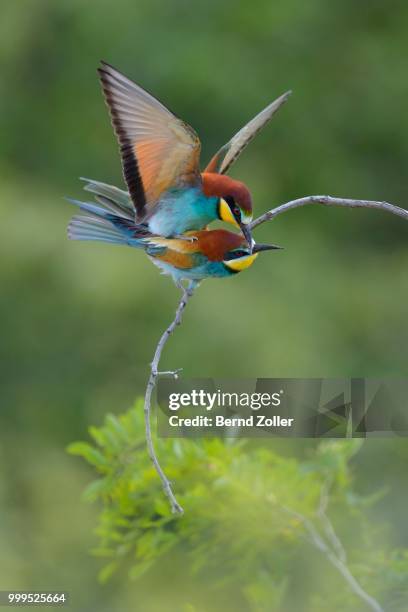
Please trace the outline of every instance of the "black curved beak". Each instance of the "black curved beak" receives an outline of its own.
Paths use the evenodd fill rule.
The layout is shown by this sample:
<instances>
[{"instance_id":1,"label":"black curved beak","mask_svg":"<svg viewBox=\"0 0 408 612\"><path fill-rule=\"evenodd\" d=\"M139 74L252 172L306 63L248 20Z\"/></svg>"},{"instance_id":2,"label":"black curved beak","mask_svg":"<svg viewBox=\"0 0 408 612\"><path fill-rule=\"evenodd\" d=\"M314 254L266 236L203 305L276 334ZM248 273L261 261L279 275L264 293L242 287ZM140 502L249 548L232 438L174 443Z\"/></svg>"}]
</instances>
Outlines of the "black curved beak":
<instances>
[{"instance_id":1,"label":"black curved beak","mask_svg":"<svg viewBox=\"0 0 408 612\"><path fill-rule=\"evenodd\" d=\"M277 245L269 244L265 244L259 243L253 245L252 250L253 253L257 253L262 251L273 250L279 250L284 248L282 247Z\"/></svg>"},{"instance_id":2,"label":"black curved beak","mask_svg":"<svg viewBox=\"0 0 408 612\"><path fill-rule=\"evenodd\" d=\"M252 248L252 236L251 231L248 225L244 224L245 223L240 223L240 228L243 234L250 249Z\"/></svg>"}]
</instances>

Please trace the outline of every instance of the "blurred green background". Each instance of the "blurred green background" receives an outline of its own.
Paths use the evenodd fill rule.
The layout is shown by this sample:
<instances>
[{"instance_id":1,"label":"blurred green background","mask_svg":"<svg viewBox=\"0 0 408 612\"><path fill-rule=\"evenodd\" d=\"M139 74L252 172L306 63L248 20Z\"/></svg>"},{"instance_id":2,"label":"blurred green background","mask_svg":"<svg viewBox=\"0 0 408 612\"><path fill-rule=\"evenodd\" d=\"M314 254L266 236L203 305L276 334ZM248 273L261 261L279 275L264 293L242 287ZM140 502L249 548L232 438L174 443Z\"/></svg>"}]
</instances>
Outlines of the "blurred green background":
<instances>
[{"instance_id":1,"label":"blurred green background","mask_svg":"<svg viewBox=\"0 0 408 612\"><path fill-rule=\"evenodd\" d=\"M0 180L1 370L0 589L68 589L74 597L74 610L158 610L148 597L154 574L139 584L122 579L101 587L95 580L101 562L89 555L97 510L80 502L81 491L90 478L90 469L64 452L69 441L85 437L88 425L101 422L105 412L123 413L143 391L157 338L173 314L178 295L170 280L162 276L140 252L97 244L69 243L65 229L73 210L63 196L82 197L79 175L123 186L117 147L97 80L96 67L103 58L148 89L197 130L203 142L203 162L256 112L288 88L294 95L233 168L232 175L249 184L257 214L295 197L319 193L389 201L407 208L408 117L407 112L408 5L402 0L360 2L315 0L191 2L152 0L81 1L77 0L3 0L0 21ZM184 367L185 376L287 377L407 376L408 227L401 219L379 212L308 207L293 211L261 227L255 238L280 243L286 250L261 257L252 269L228 281L205 281L188 307L183 324L166 349L162 365L166 368ZM371 511L373 521L389 523L389 542L407 546L405 477L408 453L405 441L368 441L354 461L357 487L368 494L387 484L387 495ZM281 452L303 453L306 444L299 439L295 446L280 445ZM180 597L174 610L183 610L183 582L179 580ZM162 583L164 611L168 584Z\"/></svg>"}]
</instances>

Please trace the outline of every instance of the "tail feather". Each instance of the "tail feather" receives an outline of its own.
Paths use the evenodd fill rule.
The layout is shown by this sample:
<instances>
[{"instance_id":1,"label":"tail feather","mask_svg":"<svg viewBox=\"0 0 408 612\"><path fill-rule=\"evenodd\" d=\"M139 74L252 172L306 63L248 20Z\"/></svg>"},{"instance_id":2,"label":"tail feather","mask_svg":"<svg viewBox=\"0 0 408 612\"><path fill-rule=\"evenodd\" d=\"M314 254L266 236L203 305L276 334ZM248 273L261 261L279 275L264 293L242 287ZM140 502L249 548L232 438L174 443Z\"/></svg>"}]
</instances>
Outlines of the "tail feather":
<instances>
[{"instance_id":1,"label":"tail feather","mask_svg":"<svg viewBox=\"0 0 408 612\"><path fill-rule=\"evenodd\" d=\"M100 233L106 235L116 236L121 235L120 229L116 228L112 225L104 222L99 223L95 221L92 217L80 216L75 216L71 221L70 226L82 229L86 229L96 234Z\"/></svg>"},{"instance_id":2,"label":"tail feather","mask_svg":"<svg viewBox=\"0 0 408 612\"><path fill-rule=\"evenodd\" d=\"M85 187L86 190L94 194L96 203L84 202L74 199L66 198L87 214L74 216L68 226L68 238L75 240L92 240L124 245L125 244L136 247L141 247L145 245L143 239L151 235L145 226L135 223L135 213L129 195L125 192L115 187L94 181L88 181Z\"/></svg>"},{"instance_id":3,"label":"tail feather","mask_svg":"<svg viewBox=\"0 0 408 612\"><path fill-rule=\"evenodd\" d=\"M101 182L81 177L81 180L87 182L83 189L95 195L97 201L112 212L131 220L135 221L136 217L136 213L131 199L129 193L118 188Z\"/></svg>"},{"instance_id":4,"label":"tail feather","mask_svg":"<svg viewBox=\"0 0 408 612\"><path fill-rule=\"evenodd\" d=\"M117 229L109 222L105 222L95 223L95 218L78 215L80 216L74 216L68 226L68 237L73 240L89 240L106 242L114 244L128 244L129 238L121 230Z\"/></svg>"},{"instance_id":5,"label":"tail feather","mask_svg":"<svg viewBox=\"0 0 408 612\"><path fill-rule=\"evenodd\" d=\"M114 216L111 212L102 207L89 202L84 202L71 198L67 198L68 201L78 206L81 210L85 211L98 218L109 220L109 218Z\"/></svg>"},{"instance_id":6,"label":"tail feather","mask_svg":"<svg viewBox=\"0 0 408 612\"><path fill-rule=\"evenodd\" d=\"M89 242L90 241L102 242L112 244L118 245L122 245L126 244L126 242L122 242L118 240L110 238L103 238L94 236L87 233L84 234L76 233L69 236L71 240L85 241Z\"/></svg>"},{"instance_id":7,"label":"tail feather","mask_svg":"<svg viewBox=\"0 0 408 612\"><path fill-rule=\"evenodd\" d=\"M73 220L79 221L80 220L86 220L89 224L91 223L96 227L106 227L108 222L104 219L92 216L93 215L79 215L74 217L73 216Z\"/></svg>"}]
</instances>

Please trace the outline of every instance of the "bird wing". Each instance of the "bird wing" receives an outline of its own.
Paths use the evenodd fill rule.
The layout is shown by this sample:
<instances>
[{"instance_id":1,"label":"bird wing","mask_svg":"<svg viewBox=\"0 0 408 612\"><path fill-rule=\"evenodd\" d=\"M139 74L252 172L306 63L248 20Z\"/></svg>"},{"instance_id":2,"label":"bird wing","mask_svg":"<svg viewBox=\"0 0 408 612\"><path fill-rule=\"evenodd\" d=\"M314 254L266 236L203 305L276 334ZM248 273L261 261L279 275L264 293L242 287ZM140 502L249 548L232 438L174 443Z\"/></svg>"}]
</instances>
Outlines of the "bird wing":
<instances>
[{"instance_id":1,"label":"bird wing","mask_svg":"<svg viewBox=\"0 0 408 612\"><path fill-rule=\"evenodd\" d=\"M225 174L236 160L244 149L256 135L269 121L276 112L287 100L292 91L288 91L278 98L264 109L252 119L239 131L233 136L231 140L222 147L219 150L213 157L207 166L204 172L215 172L221 174Z\"/></svg>"},{"instance_id":2,"label":"bird wing","mask_svg":"<svg viewBox=\"0 0 408 612\"><path fill-rule=\"evenodd\" d=\"M153 235L147 237L143 240L150 248L155 249L168 249L174 252L185 254L192 254L200 251L200 244L198 239L189 241L185 239L171 238L166 238L159 236ZM186 232L184 235L185 238L190 237L197 237L201 234L198 232Z\"/></svg>"},{"instance_id":3,"label":"bird wing","mask_svg":"<svg viewBox=\"0 0 408 612\"><path fill-rule=\"evenodd\" d=\"M197 264L197 258L200 254L199 240L190 242L186 240L174 239L168 239L157 236L152 236L145 239L146 251L149 255L159 260L179 269L191 269ZM185 236L190 235L185 233Z\"/></svg>"},{"instance_id":4,"label":"bird wing","mask_svg":"<svg viewBox=\"0 0 408 612\"><path fill-rule=\"evenodd\" d=\"M139 219L143 218L156 204L162 194L171 187L190 186L200 184L199 161L201 143L194 130L164 107L160 102L107 63L102 62L102 67L98 69L104 94L110 113L113 125L120 144L124 176Z\"/></svg>"}]
</instances>

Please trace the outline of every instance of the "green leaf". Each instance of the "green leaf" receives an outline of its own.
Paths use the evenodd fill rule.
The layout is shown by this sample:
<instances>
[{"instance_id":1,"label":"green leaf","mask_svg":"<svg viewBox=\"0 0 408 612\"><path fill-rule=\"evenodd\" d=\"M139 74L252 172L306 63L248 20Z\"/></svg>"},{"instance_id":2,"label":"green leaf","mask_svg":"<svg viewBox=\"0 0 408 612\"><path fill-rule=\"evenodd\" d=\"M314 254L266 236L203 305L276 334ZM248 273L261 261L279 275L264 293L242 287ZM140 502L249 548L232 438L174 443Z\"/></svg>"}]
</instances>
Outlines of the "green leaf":
<instances>
[{"instance_id":1,"label":"green leaf","mask_svg":"<svg viewBox=\"0 0 408 612\"><path fill-rule=\"evenodd\" d=\"M89 463L93 465L98 468L109 467L109 462L102 452L99 451L89 444L85 442L76 442L69 445L67 449L68 452L73 455L82 456Z\"/></svg>"},{"instance_id":2,"label":"green leaf","mask_svg":"<svg viewBox=\"0 0 408 612\"><path fill-rule=\"evenodd\" d=\"M131 580L135 580L139 578L149 570L153 563L153 561L151 560L147 560L137 563L137 564L132 566L132 567L129 571L129 577Z\"/></svg>"},{"instance_id":3,"label":"green leaf","mask_svg":"<svg viewBox=\"0 0 408 612\"><path fill-rule=\"evenodd\" d=\"M99 497L109 489L109 484L106 479L102 478L94 481L89 484L85 489L82 496L85 501L92 502L99 498Z\"/></svg>"},{"instance_id":4,"label":"green leaf","mask_svg":"<svg viewBox=\"0 0 408 612\"><path fill-rule=\"evenodd\" d=\"M117 571L119 567L119 564L116 560L111 562L105 566L101 569L98 575L98 580L102 583L106 583L113 574Z\"/></svg>"}]
</instances>

